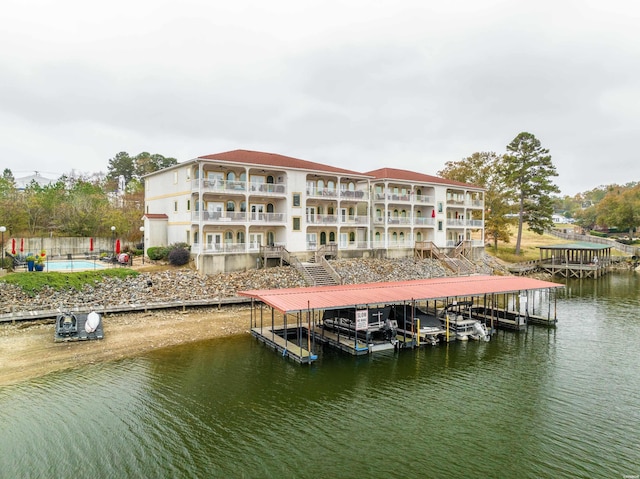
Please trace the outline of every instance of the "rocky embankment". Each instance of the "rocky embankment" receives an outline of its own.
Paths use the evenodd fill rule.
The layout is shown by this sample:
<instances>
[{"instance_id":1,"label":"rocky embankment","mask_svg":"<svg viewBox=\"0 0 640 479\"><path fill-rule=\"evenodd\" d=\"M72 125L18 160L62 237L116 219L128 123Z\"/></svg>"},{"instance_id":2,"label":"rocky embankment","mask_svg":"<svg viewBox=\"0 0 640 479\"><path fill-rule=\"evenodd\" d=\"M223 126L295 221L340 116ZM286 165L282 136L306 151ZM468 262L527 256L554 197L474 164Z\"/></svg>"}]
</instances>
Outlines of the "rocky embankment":
<instances>
[{"instance_id":1,"label":"rocky embankment","mask_svg":"<svg viewBox=\"0 0 640 479\"><path fill-rule=\"evenodd\" d=\"M91 286L87 285L82 291L58 291L46 288L33 298L26 295L19 287L0 282L0 314L74 308L98 308L128 304L148 304L196 300L217 300L236 296L240 290L301 287L306 285L299 273L293 267L276 267L266 269L214 275L204 277L191 270L172 270L150 273L142 273L134 278L120 279L108 278ZM452 273L435 260L428 259L417 261L410 259L385 260L381 259L351 259L331 261L332 265L346 284L388 281L395 281L446 276ZM485 262L479 266L479 272L490 273L496 267Z\"/></svg>"}]
</instances>

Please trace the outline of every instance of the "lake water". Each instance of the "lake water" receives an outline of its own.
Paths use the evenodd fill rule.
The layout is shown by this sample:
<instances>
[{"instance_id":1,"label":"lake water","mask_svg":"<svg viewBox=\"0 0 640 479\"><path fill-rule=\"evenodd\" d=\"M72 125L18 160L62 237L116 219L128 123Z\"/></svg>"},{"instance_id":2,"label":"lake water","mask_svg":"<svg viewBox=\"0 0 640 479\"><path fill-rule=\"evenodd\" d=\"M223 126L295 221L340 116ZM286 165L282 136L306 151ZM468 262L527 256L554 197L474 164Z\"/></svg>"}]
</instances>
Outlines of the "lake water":
<instances>
[{"instance_id":1,"label":"lake water","mask_svg":"<svg viewBox=\"0 0 640 479\"><path fill-rule=\"evenodd\" d=\"M617 274L595 280L569 282L558 298L558 328L530 326L526 332L499 331L489 343L458 343L356 358L325 350L317 363L307 367L288 361L247 335L158 351L139 358L86 366L0 389L0 478L117 477L330 478L631 478L640 476L640 376L638 348L640 341L640 282L637 274Z\"/></svg>"}]
</instances>

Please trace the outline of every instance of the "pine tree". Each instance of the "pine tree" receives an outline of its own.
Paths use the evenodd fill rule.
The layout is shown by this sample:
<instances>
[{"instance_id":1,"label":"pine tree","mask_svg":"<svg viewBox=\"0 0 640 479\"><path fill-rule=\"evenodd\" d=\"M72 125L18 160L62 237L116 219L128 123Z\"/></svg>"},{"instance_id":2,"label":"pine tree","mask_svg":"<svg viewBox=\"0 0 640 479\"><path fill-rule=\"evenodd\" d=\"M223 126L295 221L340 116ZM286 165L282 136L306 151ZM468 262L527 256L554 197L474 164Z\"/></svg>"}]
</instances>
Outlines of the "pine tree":
<instances>
[{"instance_id":1,"label":"pine tree","mask_svg":"<svg viewBox=\"0 0 640 479\"><path fill-rule=\"evenodd\" d=\"M552 178L558 175L548 150L543 148L540 142L532 133L522 132L507 146L503 174L507 186L518 200L518 228L515 252L516 256L520 253L523 223L527 222L529 230L539 234L543 233L545 228L552 226L553 202L551 193L559 193L559 188L552 182Z\"/></svg>"}]
</instances>

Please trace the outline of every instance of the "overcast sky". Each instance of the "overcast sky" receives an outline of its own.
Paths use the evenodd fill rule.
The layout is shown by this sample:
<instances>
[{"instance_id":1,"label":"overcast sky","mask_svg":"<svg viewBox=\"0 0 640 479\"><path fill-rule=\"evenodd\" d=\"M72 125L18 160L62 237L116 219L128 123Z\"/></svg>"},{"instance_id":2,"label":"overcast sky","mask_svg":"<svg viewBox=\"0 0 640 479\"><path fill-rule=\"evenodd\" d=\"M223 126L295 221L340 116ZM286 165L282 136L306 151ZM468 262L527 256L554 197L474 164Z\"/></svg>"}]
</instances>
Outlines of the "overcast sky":
<instances>
[{"instance_id":1,"label":"overcast sky","mask_svg":"<svg viewBox=\"0 0 640 479\"><path fill-rule=\"evenodd\" d=\"M506 152L506 146L521 131L533 133L549 151L559 174L556 183L569 196L604 184L640 181L640 4L637 0L515 1L481 0L318 0L240 0L124 1L94 2L83 0L3 0L0 25L0 168L10 168L17 178L38 171L51 178L73 171L84 173L106 171L109 159L122 150L134 155L144 151L184 160L237 148L275 153L361 171L393 166L434 175L448 161L457 161L479 151Z\"/></svg>"}]
</instances>

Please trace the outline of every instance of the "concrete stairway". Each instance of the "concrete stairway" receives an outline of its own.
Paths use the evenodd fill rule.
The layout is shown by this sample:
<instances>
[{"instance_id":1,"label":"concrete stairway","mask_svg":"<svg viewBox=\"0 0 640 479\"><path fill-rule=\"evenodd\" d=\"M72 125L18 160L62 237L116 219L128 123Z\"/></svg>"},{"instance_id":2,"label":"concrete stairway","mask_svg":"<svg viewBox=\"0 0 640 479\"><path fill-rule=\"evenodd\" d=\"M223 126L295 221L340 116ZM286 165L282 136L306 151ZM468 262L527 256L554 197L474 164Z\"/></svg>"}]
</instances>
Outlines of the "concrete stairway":
<instances>
[{"instance_id":1,"label":"concrete stairway","mask_svg":"<svg viewBox=\"0 0 640 479\"><path fill-rule=\"evenodd\" d=\"M313 286L335 285L338 284L334 278L328 270L320 263L313 263L308 262L304 263L301 263L303 267L308 274L304 277L310 277L313 281Z\"/></svg>"}]
</instances>

